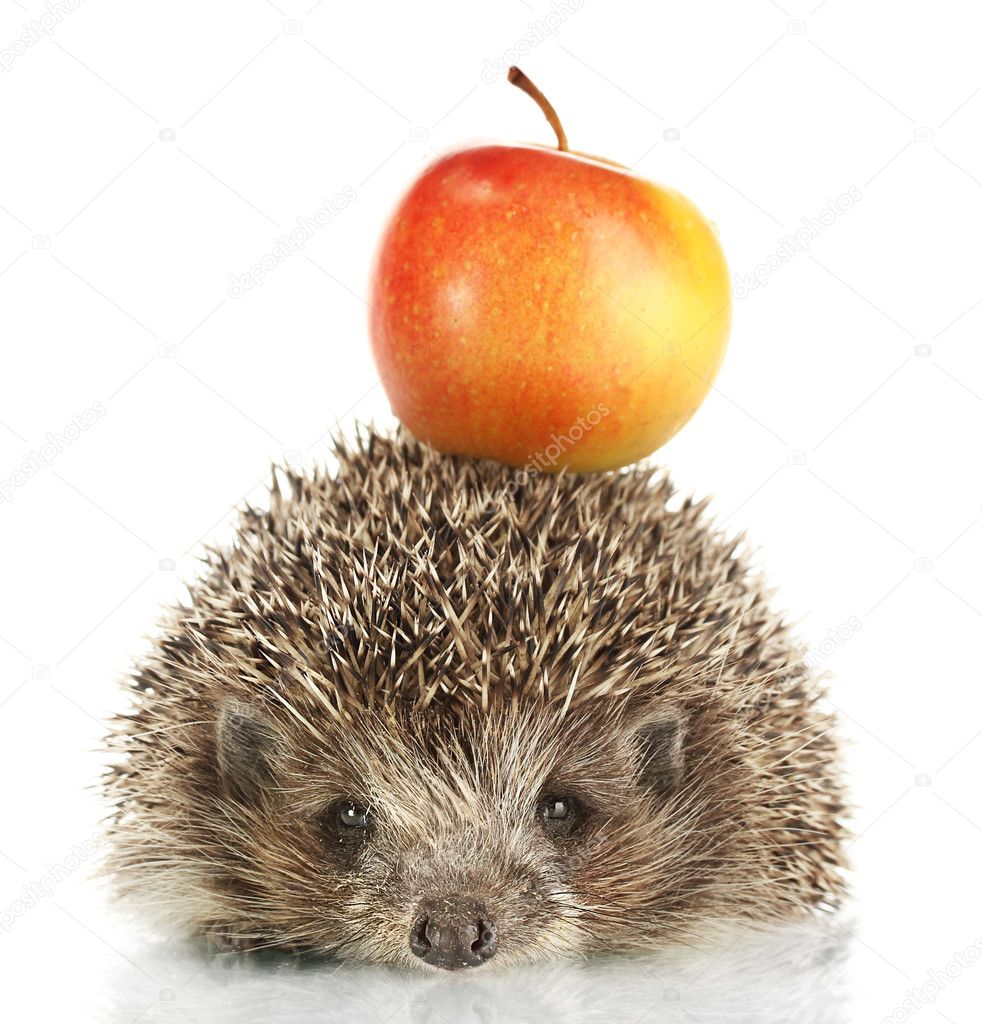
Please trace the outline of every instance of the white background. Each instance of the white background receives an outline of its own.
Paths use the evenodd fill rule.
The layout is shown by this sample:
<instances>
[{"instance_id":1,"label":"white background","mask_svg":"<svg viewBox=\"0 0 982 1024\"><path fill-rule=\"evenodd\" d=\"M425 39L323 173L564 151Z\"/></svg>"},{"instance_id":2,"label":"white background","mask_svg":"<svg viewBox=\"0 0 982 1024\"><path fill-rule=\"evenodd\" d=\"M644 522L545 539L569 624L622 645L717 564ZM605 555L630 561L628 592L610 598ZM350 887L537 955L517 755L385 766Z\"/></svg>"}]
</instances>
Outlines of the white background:
<instances>
[{"instance_id":1,"label":"white background","mask_svg":"<svg viewBox=\"0 0 982 1024\"><path fill-rule=\"evenodd\" d=\"M3 343L0 376L0 885L0 999L11 1019L186 1020L672 1020L902 1021L901 1002L912 991L923 1024L977 1020L982 964L959 967L982 948L982 834L979 636L982 601L980 512L982 143L977 4L791 0L459 4L80 0L28 48L15 42L46 9L36 0L0 0L0 295ZM436 154L474 139L551 141L536 107L493 70L521 44L523 66L558 106L573 147L605 156L687 192L718 225L734 276L743 280L780 251L781 241L853 187L862 197L736 303L732 341L718 384L692 423L657 455L684 489L711 495L726 530L746 529L785 606L831 678L850 744L856 900L832 937L801 935L712 947L678 966L648 960L459 979L406 978L387 971L274 975L264 968L224 971L149 944L109 914L88 875L100 808L94 789L102 723L163 602L179 600L204 542L228 540L233 505L262 500L270 459L313 464L328 457L324 433L362 420L391 421L367 347L365 300L375 242L397 196ZM255 287L233 298L228 286L272 250L275 239L347 188L357 198ZM95 421L29 478L21 466L77 417Z\"/></svg>"}]
</instances>

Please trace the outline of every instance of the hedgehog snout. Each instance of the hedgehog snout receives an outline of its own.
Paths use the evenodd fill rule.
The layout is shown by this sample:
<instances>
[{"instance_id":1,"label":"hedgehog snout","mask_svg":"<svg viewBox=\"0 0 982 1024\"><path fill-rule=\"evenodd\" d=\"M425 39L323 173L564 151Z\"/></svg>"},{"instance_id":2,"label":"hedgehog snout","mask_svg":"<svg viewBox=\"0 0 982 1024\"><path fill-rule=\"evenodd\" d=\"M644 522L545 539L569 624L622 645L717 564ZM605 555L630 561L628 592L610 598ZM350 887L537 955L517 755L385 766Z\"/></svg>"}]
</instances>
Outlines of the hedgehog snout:
<instances>
[{"instance_id":1,"label":"hedgehog snout","mask_svg":"<svg viewBox=\"0 0 982 1024\"><path fill-rule=\"evenodd\" d=\"M412 952L426 963L449 970L479 966L493 957L497 949L497 933L494 923L483 904L462 897L452 896L437 902L424 902L410 930L409 943Z\"/></svg>"}]
</instances>

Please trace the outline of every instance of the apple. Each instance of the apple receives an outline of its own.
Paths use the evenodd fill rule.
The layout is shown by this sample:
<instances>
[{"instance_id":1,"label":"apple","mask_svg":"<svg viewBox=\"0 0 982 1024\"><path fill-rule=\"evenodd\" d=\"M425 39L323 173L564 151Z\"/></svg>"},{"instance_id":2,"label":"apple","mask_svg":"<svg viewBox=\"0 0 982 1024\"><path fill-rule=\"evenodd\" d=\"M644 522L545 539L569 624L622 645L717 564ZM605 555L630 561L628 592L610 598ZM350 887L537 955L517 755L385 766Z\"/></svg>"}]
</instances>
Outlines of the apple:
<instances>
[{"instance_id":1,"label":"apple","mask_svg":"<svg viewBox=\"0 0 982 1024\"><path fill-rule=\"evenodd\" d=\"M370 328L373 353L393 411L413 435L437 449L542 470L594 471L622 467L646 456L676 434L703 401L721 364L732 319L729 275L715 229L681 193L643 179L619 164L568 150L565 134L552 106L517 68L508 78L537 100L557 134L558 149L530 145L481 145L449 153L428 167L401 201L383 235L372 280Z\"/></svg>"}]
</instances>

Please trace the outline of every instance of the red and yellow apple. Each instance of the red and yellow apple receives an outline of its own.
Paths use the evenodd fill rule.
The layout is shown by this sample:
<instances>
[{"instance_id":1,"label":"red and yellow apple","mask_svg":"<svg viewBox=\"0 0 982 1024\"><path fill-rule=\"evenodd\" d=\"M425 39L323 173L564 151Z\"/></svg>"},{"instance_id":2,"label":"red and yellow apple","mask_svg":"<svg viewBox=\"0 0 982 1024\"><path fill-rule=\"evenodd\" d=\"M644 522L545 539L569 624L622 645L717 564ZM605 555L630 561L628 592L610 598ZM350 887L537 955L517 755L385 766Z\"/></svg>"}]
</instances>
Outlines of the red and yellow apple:
<instances>
[{"instance_id":1,"label":"red and yellow apple","mask_svg":"<svg viewBox=\"0 0 982 1024\"><path fill-rule=\"evenodd\" d=\"M413 435L443 452L490 458L514 466L587 471L622 467L651 453L681 429L705 397L723 359L730 326L730 285L726 264L714 228L691 202L675 190L649 182L612 162L569 151L554 111L517 69L510 77L539 101L559 137L559 150L531 145L481 145L444 156L424 172L401 202L383 236L373 278L371 324L372 349L394 412Z\"/></svg>"}]
</instances>

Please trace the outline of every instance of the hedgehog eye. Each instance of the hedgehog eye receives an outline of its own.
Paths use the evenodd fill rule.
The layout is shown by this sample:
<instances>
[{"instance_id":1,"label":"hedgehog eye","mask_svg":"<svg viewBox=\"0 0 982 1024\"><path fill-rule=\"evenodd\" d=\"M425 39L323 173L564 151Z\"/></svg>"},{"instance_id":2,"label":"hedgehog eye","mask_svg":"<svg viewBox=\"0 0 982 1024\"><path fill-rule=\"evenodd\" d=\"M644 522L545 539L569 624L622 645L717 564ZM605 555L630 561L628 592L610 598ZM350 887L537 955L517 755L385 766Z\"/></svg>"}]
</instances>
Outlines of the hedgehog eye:
<instances>
[{"instance_id":1,"label":"hedgehog eye","mask_svg":"<svg viewBox=\"0 0 982 1024\"><path fill-rule=\"evenodd\" d=\"M555 838L567 837L577 830L585 815L582 805L573 797L563 794L550 794L540 800L537 811L541 823L546 832Z\"/></svg>"},{"instance_id":2,"label":"hedgehog eye","mask_svg":"<svg viewBox=\"0 0 982 1024\"><path fill-rule=\"evenodd\" d=\"M338 821L343 827L353 829L366 829L369 821L368 809L352 800L343 800L338 805Z\"/></svg>"},{"instance_id":3,"label":"hedgehog eye","mask_svg":"<svg viewBox=\"0 0 982 1024\"><path fill-rule=\"evenodd\" d=\"M547 798L543 803L541 810L543 818L547 821L561 821L565 820L569 817L570 809L570 803L567 797L557 796Z\"/></svg>"}]
</instances>

